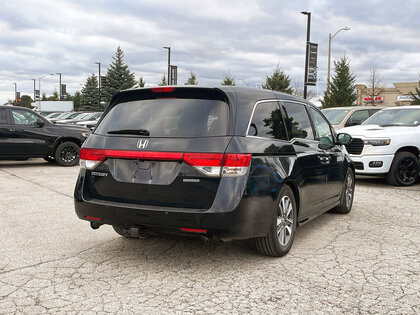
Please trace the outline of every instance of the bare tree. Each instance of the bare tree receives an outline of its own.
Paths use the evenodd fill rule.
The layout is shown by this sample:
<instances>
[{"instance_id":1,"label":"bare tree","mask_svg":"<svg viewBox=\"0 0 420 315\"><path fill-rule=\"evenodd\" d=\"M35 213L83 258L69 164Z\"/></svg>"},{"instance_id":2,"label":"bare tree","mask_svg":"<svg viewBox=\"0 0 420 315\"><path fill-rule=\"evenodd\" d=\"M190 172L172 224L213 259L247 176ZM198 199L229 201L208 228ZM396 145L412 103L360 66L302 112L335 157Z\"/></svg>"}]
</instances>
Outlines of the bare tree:
<instances>
[{"instance_id":1,"label":"bare tree","mask_svg":"<svg viewBox=\"0 0 420 315\"><path fill-rule=\"evenodd\" d=\"M301 86L301 85L298 80L295 79L297 78L293 78L292 89L292 95L303 97L303 89ZM316 97L316 93L312 90L308 90L307 93L307 100L310 100Z\"/></svg>"},{"instance_id":2,"label":"bare tree","mask_svg":"<svg viewBox=\"0 0 420 315\"><path fill-rule=\"evenodd\" d=\"M376 105L373 103L375 102L375 98L381 94L384 89L384 86L382 82L383 78L377 70L376 66L372 66L369 77L368 78L368 96L372 99L368 102L372 105Z\"/></svg>"}]
</instances>

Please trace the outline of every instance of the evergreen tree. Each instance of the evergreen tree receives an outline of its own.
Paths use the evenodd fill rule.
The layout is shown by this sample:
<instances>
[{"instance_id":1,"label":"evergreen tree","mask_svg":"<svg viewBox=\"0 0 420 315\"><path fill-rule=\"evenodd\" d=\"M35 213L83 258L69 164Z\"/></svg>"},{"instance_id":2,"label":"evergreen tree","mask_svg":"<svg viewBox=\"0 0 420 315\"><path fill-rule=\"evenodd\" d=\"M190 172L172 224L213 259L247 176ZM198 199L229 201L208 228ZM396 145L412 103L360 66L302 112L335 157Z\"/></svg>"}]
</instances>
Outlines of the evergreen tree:
<instances>
[{"instance_id":1,"label":"evergreen tree","mask_svg":"<svg viewBox=\"0 0 420 315\"><path fill-rule=\"evenodd\" d=\"M109 102L113 94L119 91L132 88L136 86L137 82L136 82L134 73L129 70L127 65L123 61L124 54L122 49L118 46L117 50L112 62L107 70L106 81L106 85L104 91L105 98L107 102Z\"/></svg>"},{"instance_id":2,"label":"evergreen tree","mask_svg":"<svg viewBox=\"0 0 420 315\"><path fill-rule=\"evenodd\" d=\"M74 110L77 111L81 108L81 101L82 97L81 92L77 91L76 91L74 95L69 97L69 94L67 99L73 101Z\"/></svg>"},{"instance_id":3,"label":"evergreen tree","mask_svg":"<svg viewBox=\"0 0 420 315\"><path fill-rule=\"evenodd\" d=\"M46 101L47 99L47 97L45 93L42 93L41 101Z\"/></svg>"},{"instance_id":4,"label":"evergreen tree","mask_svg":"<svg viewBox=\"0 0 420 315\"><path fill-rule=\"evenodd\" d=\"M83 88L82 87L81 96L81 100L80 105L84 107L91 108L99 107L98 106L98 80L97 75L93 74L89 77L88 77Z\"/></svg>"},{"instance_id":5,"label":"evergreen tree","mask_svg":"<svg viewBox=\"0 0 420 315\"><path fill-rule=\"evenodd\" d=\"M31 103L33 102L32 98L28 95L22 95L21 98L21 102L15 105L28 108L32 108Z\"/></svg>"},{"instance_id":6,"label":"evergreen tree","mask_svg":"<svg viewBox=\"0 0 420 315\"><path fill-rule=\"evenodd\" d=\"M139 85L138 86L142 88L143 87L145 86L145 82L141 76L139 79Z\"/></svg>"},{"instance_id":7,"label":"evergreen tree","mask_svg":"<svg viewBox=\"0 0 420 315\"><path fill-rule=\"evenodd\" d=\"M158 83L159 86L163 86L168 85L167 82L165 74L164 73L161 80L162 81Z\"/></svg>"},{"instance_id":8,"label":"evergreen tree","mask_svg":"<svg viewBox=\"0 0 420 315\"><path fill-rule=\"evenodd\" d=\"M411 105L420 105L420 80L419 82L419 88L416 87L415 91L417 92L414 93L410 92L411 96L414 98L412 102L411 101Z\"/></svg>"},{"instance_id":9,"label":"evergreen tree","mask_svg":"<svg viewBox=\"0 0 420 315\"><path fill-rule=\"evenodd\" d=\"M341 57L338 61L334 61L335 72L335 76L333 76L328 87L324 94L324 98L321 102L324 108L342 106L352 106L355 102L357 98L357 93L355 87L355 82L356 78L350 71L349 60L345 57Z\"/></svg>"},{"instance_id":10,"label":"evergreen tree","mask_svg":"<svg viewBox=\"0 0 420 315\"><path fill-rule=\"evenodd\" d=\"M190 76L185 83L185 85L198 85L197 79L195 74L191 71L190 74Z\"/></svg>"},{"instance_id":11,"label":"evergreen tree","mask_svg":"<svg viewBox=\"0 0 420 315\"><path fill-rule=\"evenodd\" d=\"M262 86L264 90L265 89L283 92L290 94L292 94L293 90L294 89L290 86L291 82L289 75L286 75L284 71L277 65L273 73L270 77L266 75L266 83Z\"/></svg>"},{"instance_id":12,"label":"evergreen tree","mask_svg":"<svg viewBox=\"0 0 420 315\"><path fill-rule=\"evenodd\" d=\"M229 73L225 75L224 79L221 84L221 85L228 86L235 86L236 84L235 85L235 80L233 76L232 77Z\"/></svg>"},{"instance_id":13,"label":"evergreen tree","mask_svg":"<svg viewBox=\"0 0 420 315\"><path fill-rule=\"evenodd\" d=\"M53 95L46 98L48 99L45 100L50 101L59 101L59 96L57 90L54 90Z\"/></svg>"}]
</instances>

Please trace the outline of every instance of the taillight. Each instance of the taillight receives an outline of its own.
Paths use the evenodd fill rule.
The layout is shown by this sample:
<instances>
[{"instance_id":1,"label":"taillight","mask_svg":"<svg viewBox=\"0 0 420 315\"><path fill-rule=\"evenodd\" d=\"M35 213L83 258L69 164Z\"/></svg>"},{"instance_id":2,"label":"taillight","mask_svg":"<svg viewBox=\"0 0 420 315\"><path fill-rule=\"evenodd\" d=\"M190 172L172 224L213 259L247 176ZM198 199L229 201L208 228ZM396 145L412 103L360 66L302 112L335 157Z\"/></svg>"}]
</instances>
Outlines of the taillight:
<instances>
[{"instance_id":1,"label":"taillight","mask_svg":"<svg viewBox=\"0 0 420 315\"><path fill-rule=\"evenodd\" d=\"M225 176L240 176L246 174L250 163L251 158L251 154L228 154L198 153L185 153L183 159L187 163L191 165L198 170L206 175L210 176L219 177L220 175Z\"/></svg>"},{"instance_id":2,"label":"taillight","mask_svg":"<svg viewBox=\"0 0 420 315\"><path fill-rule=\"evenodd\" d=\"M80 163L81 167L91 170L107 158L131 159L148 160L173 161L182 161L192 166L205 175L214 177L227 176L240 176L246 174L251 160L251 154L234 154L212 153L192 153L170 152L137 151L117 150L109 150L82 148L79 153L80 157Z\"/></svg>"},{"instance_id":3,"label":"taillight","mask_svg":"<svg viewBox=\"0 0 420 315\"><path fill-rule=\"evenodd\" d=\"M224 159L222 171L222 176L238 176L246 174L251 160L251 154L225 154Z\"/></svg>"},{"instance_id":4,"label":"taillight","mask_svg":"<svg viewBox=\"0 0 420 315\"><path fill-rule=\"evenodd\" d=\"M87 169L91 170L93 169L99 164L106 159L106 156L105 151L106 150L98 149L81 148L79 153L80 161L80 166Z\"/></svg>"}]
</instances>

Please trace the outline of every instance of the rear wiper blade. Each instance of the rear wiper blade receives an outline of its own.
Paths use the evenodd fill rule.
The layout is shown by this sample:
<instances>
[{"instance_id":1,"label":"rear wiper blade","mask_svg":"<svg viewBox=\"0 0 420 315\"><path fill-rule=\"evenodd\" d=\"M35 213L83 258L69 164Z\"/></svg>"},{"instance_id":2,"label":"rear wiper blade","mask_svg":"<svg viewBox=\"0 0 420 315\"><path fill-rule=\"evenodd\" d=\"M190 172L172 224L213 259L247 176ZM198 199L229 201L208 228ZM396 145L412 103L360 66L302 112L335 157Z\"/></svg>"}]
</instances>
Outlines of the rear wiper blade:
<instances>
[{"instance_id":1,"label":"rear wiper blade","mask_svg":"<svg viewBox=\"0 0 420 315\"><path fill-rule=\"evenodd\" d=\"M150 132L148 130L144 129L123 129L119 130L113 130L106 132L109 134L130 134L137 135L150 136Z\"/></svg>"}]
</instances>

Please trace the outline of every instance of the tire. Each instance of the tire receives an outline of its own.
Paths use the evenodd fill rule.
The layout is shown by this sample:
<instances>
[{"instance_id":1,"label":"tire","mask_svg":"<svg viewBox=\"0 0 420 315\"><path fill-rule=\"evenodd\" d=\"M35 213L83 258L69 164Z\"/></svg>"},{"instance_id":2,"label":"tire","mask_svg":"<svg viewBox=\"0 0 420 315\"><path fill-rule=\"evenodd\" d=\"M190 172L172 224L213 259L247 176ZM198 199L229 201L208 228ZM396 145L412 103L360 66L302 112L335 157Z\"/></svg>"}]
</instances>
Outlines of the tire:
<instances>
[{"instance_id":1,"label":"tire","mask_svg":"<svg viewBox=\"0 0 420 315\"><path fill-rule=\"evenodd\" d=\"M394 158L390 169L386 177L387 182L392 185L397 186L410 186L414 184L417 180L419 176L419 162L418 158L413 153L409 152L397 152Z\"/></svg>"},{"instance_id":2,"label":"tire","mask_svg":"<svg viewBox=\"0 0 420 315\"><path fill-rule=\"evenodd\" d=\"M330 212L342 214L347 214L351 211L353 203L354 197L355 180L355 176L354 172L350 167L347 172L346 177L344 184L343 189L340 200L340 204L332 209L331 208Z\"/></svg>"},{"instance_id":3,"label":"tire","mask_svg":"<svg viewBox=\"0 0 420 315\"><path fill-rule=\"evenodd\" d=\"M267 256L280 257L287 254L292 246L297 225L297 209L294 195L292 189L286 185L280 191L275 211L273 211L273 218L270 230L265 237L254 238L252 241L254 246L257 250L260 253Z\"/></svg>"},{"instance_id":4,"label":"tire","mask_svg":"<svg viewBox=\"0 0 420 315\"><path fill-rule=\"evenodd\" d=\"M62 142L56 149L55 154L54 156L57 163L62 166L73 166L79 163L79 152L80 148L79 147L76 143L72 142Z\"/></svg>"},{"instance_id":5,"label":"tire","mask_svg":"<svg viewBox=\"0 0 420 315\"><path fill-rule=\"evenodd\" d=\"M44 160L50 163L55 163L56 161L53 157L49 156L47 156L43 158Z\"/></svg>"},{"instance_id":6,"label":"tire","mask_svg":"<svg viewBox=\"0 0 420 315\"><path fill-rule=\"evenodd\" d=\"M113 225L113 228L117 234L118 234L125 237L130 237L130 229L125 228L120 226Z\"/></svg>"}]
</instances>

